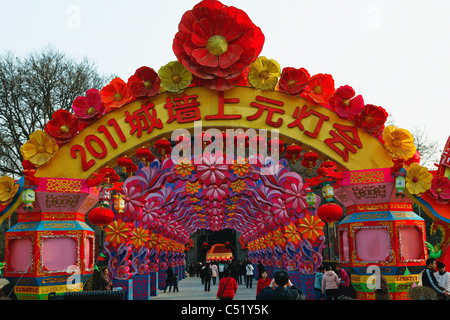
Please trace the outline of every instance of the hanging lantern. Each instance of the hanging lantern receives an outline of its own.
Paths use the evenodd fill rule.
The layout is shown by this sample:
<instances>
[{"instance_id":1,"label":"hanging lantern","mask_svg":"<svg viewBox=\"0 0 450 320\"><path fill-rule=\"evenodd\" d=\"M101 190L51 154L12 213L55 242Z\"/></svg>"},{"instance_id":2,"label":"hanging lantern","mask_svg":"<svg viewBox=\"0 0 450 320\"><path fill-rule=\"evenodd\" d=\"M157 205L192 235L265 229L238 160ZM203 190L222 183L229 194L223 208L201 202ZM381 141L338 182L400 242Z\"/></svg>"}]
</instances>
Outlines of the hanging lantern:
<instances>
[{"instance_id":1,"label":"hanging lantern","mask_svg":"<svg viewBox=\"0 0 450 320\"><path fill-rule=\"evenodd\" d=\"M251 138L249 142L249 146L250 144L254 150L259 150L266 149L267 147L267 142L266 138L258 135L256 135Z\"/></svg>"},{"instance_id":2,"label":"hanging lantern","mask_svg":"<svg viewBox=\"0 0 450 320\"><path fill-rule=\"evenodd\" d=\"M136 151L136 156L141 159L142 163L143 162L147 167L151 161L152 162L155 158L155 157L151 151L147 148L141 148Z\"/></svg>"},{"instance_id":3,"label":"hanging lantern","mask_svg":"<svg viewBox=\"0 0 450 320\"><path fill-rule=\"evenodd\" d=\"M88 218L93 224L98 226L103 229L104 226L109 224L110 223L114 220L114 212L108 208L106 208L101 206L91 210L88 215Z\"/></svg>"},{"instance_id":4,"label":"hanging lantern","mask_svg":"<svg viewBox=\"0 0 450 320\"><path fill-rule=\"evenodd\" d=\"M279 154L283 153L284 149L284 142L281 140L275 138L270 140L269 141L269 146L271 153L277 152Z\"/></svg>"},{"instance_id":5,"label":"hanging lantern","mask_svg":"<svg viewBox=\"0 0 450 320\"><path fill-rule=\"evenodd\" d=\"M395 179L395 187L397 191L396 195L397 197L401 196L403 197L405 196L404 191L406 187L406 180L404 175L398 175Z\"/></svg>"},{"instance_id":6,"label":"hanging lantern","mask_svg":"<svg viewBox=\"0 0 450 320\"><path fill-rule=\"evenodd\" d=\"M158 153L162 155L164 159L165 159L168 154L170 154L171 150L172 150L170 141L166 139L160 139L156 141L155 146L157 150Z\"/></svg>"},{"instance_id":7,"label":"hanging lantern","mask_svg":"<svg viewBox=\"0 0 450 320\"><path fill-rule=\"evenodd\" d=\"M334 200L334 189L330 182L326 182L325 186L322 189L322 196L325 200L325 202L330 202Z\"/></svg>"},{"instance_id":8,"label":"hanging lantern","mask_svg":"<svg viewBox=\"0 0 450 320\"><path fill-rule=\"evenodd\" d=\"M245 148L249 146L249 139L248 135L244 134L238 134L234 136L234 143L236 147L241 148Z\"/></svg>"},{"instance_id":9,"label":"hanging lantern","mask_svg":"<svg viewBox=\"0 0 450 320\"><path fill-rule=\"evenodd\" d=\"M316 194L310 189L307 189L306 192L307 192L306 197L306 202L310 208L316 207L315 206L317 202Z\"/></svg>"},{"instance_id":10,"label":"hanging lantern","mask_svg":"<svg viewBox=\"0 0 450 320\"><path fill-rule=\"evenodd\" d=\"M32 211L34 207L33 203L34 203L36 199L35 196L35 191L32 189L30 188L23 190L22 195L23 209L26 211Z\"/></svg>"},{"instance_id":11,"label":"hanging lantern","mask_svg":"<svg viewBox=\"0 0 450 320\"><path fill-rule=\"evenodd\" d=\"M286 158L291 161L294 165L299 158L300 160L301 155L302 147L294 144L290 145L286 148Z\"/></svg>"},{"instance_id":12,"label":"hanging lantern","mask_svg":"<svg viewBox=\"0 0 450 320\"><path fill-rule=\"evenodd\" d=\"M210 144L212 143L212 138L211 134L207 133L206 134L203 130L202 133L198 134L196 137L197 141L201 142L202 149L203 148L204 148Z\"/></svg>"},{"instance_id":13,"label":"hanging lantern","mask_svg":"<svg viewBox=\"0 0 450 320\"><path fill-rule=\"evenodd\" d=\"M121 194L117 194L113 197L115 198L113 204L115 211L119 213L123 213L125 206L125 200L123 199Z\"/></svg>"},{"instance_id":14,"label":"hanging lantern","mask_svg":"<svg viewBox=\"0 0 450 320\"><path fill-rule=\"evenodd\" d=\"M313 168L316 166L318 158L318 154L317 153L310 150L303 155L302 163L301 161L302 166L306 168L308 173L309 172L310 172L312 168Z\"/></svg>"},{"instance_id":15,"label":"hanging lantern","mask_svg":"<svg viewBox=\"0 0 450 320\"><path fill-rule=\"evenodd\" d=\"M318 208L317 213L318 217L323 221L329 223L331 227L334 225L332 224L342 218L343 212L343 211L342 207L335 203L328 203L323 205Z\"/></svg>"}]
</instances>

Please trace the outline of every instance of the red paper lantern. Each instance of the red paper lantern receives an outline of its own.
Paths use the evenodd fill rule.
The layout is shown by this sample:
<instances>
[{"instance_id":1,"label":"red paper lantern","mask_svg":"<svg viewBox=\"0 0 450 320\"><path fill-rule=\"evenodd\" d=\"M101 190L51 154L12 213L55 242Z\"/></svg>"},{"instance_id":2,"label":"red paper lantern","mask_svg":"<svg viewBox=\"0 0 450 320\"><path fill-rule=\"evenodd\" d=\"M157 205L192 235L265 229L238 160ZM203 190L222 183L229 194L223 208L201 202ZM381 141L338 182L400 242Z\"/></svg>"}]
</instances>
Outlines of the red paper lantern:
<instances>
[{"instance_id":1,"label":"red paper lantern","mask_svg":"<svg viewBox=\"0 0 450 320\"><path fill-rule=\"evenodd\" d=\"M238 134L234 136L234 142L235 146L240 147L248 147L249 145L249 139L248 135L241 133L243 134Z\"/></svg>"},{"instance_id":2,"label":"red paper lantern","mask_svg":"<svg viewBox=\"0 0 450 320\"><path fill-rule=\"evenodd\" d=\"M147 164L151 162L155 159L155 157L151 151L147 148L141 148L136 151L136 156L142 160L143 162Z\"/></svg>"},{"instance_id":3,"label":"red paper lantern","mask_svg":"<svg viewBox=\"0 0 450 320\"><path fill-rule=\"evenodd\" d=\"M286 157L287 159L292 161L295 164L297 160L301 157L301 153L302 149L301 146L296 145L292 144L293 145L289 145L286 149Z\"/></svg>"},{"instance_id":4,"label":"red paper lantern","mask_svg":"<svg viewBox=\"0 0 450 320\"><path fill-rule=\"evenodd\" d=\"M250 142L249 142L253 149L258 150L258 146L259 148L259 150L264 149L265 149L267 145L266 138L258 135L251 137Z\"/></svg>"},{"instance_id":5,"label":"red paper lantern","mask_svg":"<svg viewBox=\"0 0 450 320\"><path fill-rule=\"evenodd\" d=\"M331 227L335 221L337 221L342 218L343 212L343 211L342 207L335 203L328 203L319 207L317 211L317 214L320 219L325 222L330 223Z\"/></svg>"},{"instance_id":6,"label":"red paper lantern","mask_svg":"<svg viewBox=\"0 0 450 320\"><path fill-rule=\"evenodd\" d=\"M109 224L110 223L114 220L114 212L110 209L103 207L98 207L91 210L88 215L88 219L95 225L102 227Z\"/></svg>"},{"instance_id":7,"label":"red paper lantern","mask_svg":"<svg viewBox=\"0 0 450 320\"><path fill-rule=\"evenodd\" d=\"M130 167L134 164L133 163L132 159L125 156L124 157L120 157L117 161L117 164L122 167L125 168Z\"/></svg>"},{"instance_id":8,"label":"red paper lantern","mask_svg":"<svg viewBox=\"0 0 450 320\"><path fill-rule=\"evenodd\" d=\"M315 167L316 166L318 158L318 154L317 153L312 151L308 151L303 155L302 166L308 169L309 172L313 167Z\"/></svg>"},{"instance_id":9,"label":"red paper lantern","mask_svg":"<svg viewBox=\"0 0 450 320\"><path fill-rule=\"evenodd\" d=\"M164 156L164 157L171 152L172 148L171 147L171 143L169 140L165 139L160 139L156 141L155 146L157 150L157 152Z\"/></svg>"},{"instance_id":10,"label":"red paper lantern","mask_svg":"<svg viewBox=\"0 0 450 320\"><path fill-rule=\"evenodd\" d=\"M280 155L284 150L284 143L282 140L276 139L271 139L269 142L269 147L271 151L271 153L275 151L279 153Z\"/></svg>"}]
</instances>

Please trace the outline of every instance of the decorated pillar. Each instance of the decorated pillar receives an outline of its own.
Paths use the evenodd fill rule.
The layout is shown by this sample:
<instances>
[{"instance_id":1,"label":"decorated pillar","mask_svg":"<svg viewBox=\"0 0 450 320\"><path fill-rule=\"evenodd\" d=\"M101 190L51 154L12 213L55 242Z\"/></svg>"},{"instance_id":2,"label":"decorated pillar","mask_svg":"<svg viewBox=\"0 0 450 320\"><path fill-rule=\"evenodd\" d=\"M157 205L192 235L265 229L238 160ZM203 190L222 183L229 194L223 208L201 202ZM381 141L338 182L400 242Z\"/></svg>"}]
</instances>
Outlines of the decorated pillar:
<instances>
[{"instance_id":1,"label":"decorated pillar","mask_svg":"<svg viewBox=\"0 0 450 320\"><path fill-rule=\"evenodd\" d=\"M95 239L94 232L85 222L85 214L98 202L98 196L87 185L85 180L69 179L39 178L34 188L35 198L31 197L17 208L18 218L18 223L6 232L6 260L5 277L15 285L15 294L19 299L40 300L45 300L50 292L62 293L70 291L83 291L83 283L93 273L94 263L94 251Z\"/></svg>"},{"instance_id":2,"label":"decorated pillar","mask_svg":"<svg viewBox=\"0 0 450 320\"><path fill-rule=\"evenodd\" d=\"M347 209L347 216L340 222L338 227L340 246L340 260L343 267L350 272L353 285L357 292L357 299L375 299L374 288L380 283L375 281L377 276L384 276L388 284L391 299L395 300L408 299L407 294L412 285L418 284L419 274L423 269L428 256L425 244L425 221L413 212L412 200L403 193L404 186L395 178L391 168L345 172L341 187L336 189L335 196Z\"/></svg>"}]
</instances>

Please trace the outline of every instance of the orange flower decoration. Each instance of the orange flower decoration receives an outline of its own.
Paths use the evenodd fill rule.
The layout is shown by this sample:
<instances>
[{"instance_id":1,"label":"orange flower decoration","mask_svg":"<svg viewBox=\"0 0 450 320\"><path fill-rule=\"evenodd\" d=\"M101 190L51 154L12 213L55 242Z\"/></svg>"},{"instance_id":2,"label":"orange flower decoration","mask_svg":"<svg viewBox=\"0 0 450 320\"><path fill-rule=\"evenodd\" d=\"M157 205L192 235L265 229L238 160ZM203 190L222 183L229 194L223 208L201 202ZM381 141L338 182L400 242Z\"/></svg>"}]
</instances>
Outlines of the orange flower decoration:
<instances>
[{"instance_id":1,"label":"orange flower decoration","mask_svg":"<svg viewBox=\"0 0 450 320\"><path fill-rule=\"evenodd\" d=\"M141 227L132 230L131 234L130 241L133 246L137 248L145 246L145 244L149 241L150 237L149 235L149 231Z\"/></svg>"},{"instance_id":2,"label":"orange flower decoration","mask_svg":"<svg viewBox=\"0 0 450 320\"><path fill-rule=\"evenodd\" d=\"M125 222L121 220L115 220L106 227L106 239L104 239L114 245L118 245L123 244L127 242L129 237L133 234L132 233L129 223Z\"/></svg>"},{"instance_id":3,"label":"orange flower decoration","mask_svg":"<svg viewBox=\"0 0 450 320\"><path fill-rule=\"evenodd\" d=\"M316 216L311 215L311 216L303 218L304 219L299 220L298 228L303 237L310 240L315 241L318 236L323 235L323 226L325 225L323 221Z\"/></svg>"},{"instance_id":4,"label":"orange flower decoration","mask_svg":"<svg viewBox=\"0 0 450 320\"><path fill-rule=\"evenodd\" d=\"M102 96L102 101L106 108L106 113L119 108L128 103L132 101L133 97L130 92L128 88L126 83L120 78L116 77L107 85L103 88L100 92Z\"/></svg>"},{"instance_id":5,"label":"orange flower decoration","mask_svg":"<svg viewBox=\"0 0 450 320\"><path fill-rule=\"evenodd\" d=\"M285 237L284 236L284 232L279 229L275 231L274 231L272 235L272 238L275 244L280 246L282 247L286 245L287 241Z\"/></svg>"},{"instance_id":6,"label":"orange flower decoration","mask_svg":"<svg viewBox=\"0 0 450 320\"><path fill-rule=\"evenodd\" d=\"M243 160L240 156L237 160L236 159L232 165L231 164L231 169L232 169L234 174L241 176L243 176L249 172L250 166L249 162L244 159Z\"/></svg>"},{"instance_id":7,"label":"orange flower decoration","mask_svg":"<svg viewBox=\"0 0 450 320\"><path fill-rule=\"evenodd\" d=\"M294 223L290 223L290 224L285 226L284 229L285 229L284 234L284 235L287 240L288 241L296 244L302 241L302 238L300 234L297 229L297 227Z\"/></svg>"},{"instance_id":8,"label":"orange flower decoration","mask_svg":"<svg viewBox=\"0 0 450 320\"><path fill-rule=\"evenodd\" d=\"M191 161L187 159L182 159L184 160L179 160L178 164L175 165L176 172L177 174L182 176L183 177L189 176L194 169L194 167L191 163Z\"/></svg>"},{"instance_id":9,"label":"orange flower decoration","mask_svg":"<svg viewBox=\"0 0 450 320\"><path fill-rule=\"evenodd\" d=\"M329 99L335 94L335 89L334 80L331 75L327 74L316 74L309 79L307 84L301 96L306 99L313 104L326 105L329 101Z\"/></svg>"},{"instance_id":10,"label":"orange flower decoration","mask_svg":"<svg viewBox=\"0 0 450 320\"><path fill-rule=\"evenodd\" d=\"M160 235L157 234L153 232L151 232L150 234L149 232L148 242L147 240L147 245L149 249L155 248L159 242Z\"/></svg>"}]
</instances>

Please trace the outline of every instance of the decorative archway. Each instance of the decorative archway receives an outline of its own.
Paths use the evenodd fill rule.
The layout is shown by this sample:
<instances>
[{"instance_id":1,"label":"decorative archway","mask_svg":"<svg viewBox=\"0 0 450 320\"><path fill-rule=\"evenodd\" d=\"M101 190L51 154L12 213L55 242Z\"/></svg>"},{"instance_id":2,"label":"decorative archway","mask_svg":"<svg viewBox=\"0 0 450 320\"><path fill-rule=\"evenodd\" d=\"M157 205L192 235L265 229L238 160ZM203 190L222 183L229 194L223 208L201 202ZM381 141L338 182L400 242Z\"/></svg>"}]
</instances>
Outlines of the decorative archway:
<instances>
[{"instance_id":1,"label":"decorative archway","mask_svg":"<svg viewBox=\"0 0 450 320\"><path fill-rule=\"evenodd\" d=\"M261 259L274 268L285 268L291 272L308 276L313 275L321 264L324 239L322 228L327 217L317 215L318 205L334 201L332 193L323 200L316 194L322 186L341 188L345 173L391 168L394 175L403 176L409 165L416 167L415 148L408 131L392 127L383 128L387 115L383 108L366 104L348 85L335 89L332 75L320 74L311 77L306 70L287 67L282 70L275 61L259 56L264 40L260 29L239 9L204 0L182 18L182 24L195 24L194 32L202 33L191 15L217 15L234 19L231 26L239 25L227 43L235 55L227 56L226 35L211 38L201 52L210 58L225 57L221 68L193 54L193 48L181 45L191 36L196 38L192 46L201 46L202 41L181 26L174 40L174 51L178 59L162 67L158 73L147 67L139 68L127 83L117 77L100 91L90 90L74 102L73 113L58 110L44 131L35 132L22 149L25 160L24 179L4 207L1 217L5 218L17 208L20 222L7 233L7 264L5 275L16 283L16 292L24 298L43 298L51 291L79 290L85 278L92 274L95 263L93 232L84 222L85 216L99 201L114 212L114 220L106 224L106 247L111 275L123 288L131 288L133 281L143 282L146 287L157 287L155 273L170 264L184 277L184 251L190 247L189 235L201 228L216 230L229 227L240 232L251 260ZM305 179L289 165L302 159L304 168L319 169L317 177ZM60 268L51 250L64 250L73 269ZM119 183L112 167L122 166L128 177ZM181 146L192 153L179 159L175 157ZM128 291L129 297L148 298L147 294ZM224 139L223 148L215 148L218 136ZM33 198L20 202L21 191ZM275 159L276 166L268 166L269 159ZM371 174L362 174L361 183ZM314 157L306 160L309 151ZM257 150L252 154L239 152ZM21 256L17 247L27 254Z\"/></svg>"}]
</instances>

